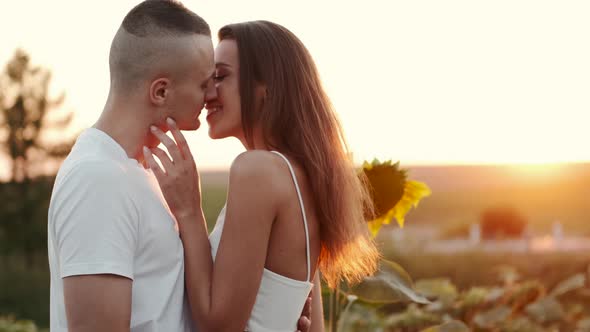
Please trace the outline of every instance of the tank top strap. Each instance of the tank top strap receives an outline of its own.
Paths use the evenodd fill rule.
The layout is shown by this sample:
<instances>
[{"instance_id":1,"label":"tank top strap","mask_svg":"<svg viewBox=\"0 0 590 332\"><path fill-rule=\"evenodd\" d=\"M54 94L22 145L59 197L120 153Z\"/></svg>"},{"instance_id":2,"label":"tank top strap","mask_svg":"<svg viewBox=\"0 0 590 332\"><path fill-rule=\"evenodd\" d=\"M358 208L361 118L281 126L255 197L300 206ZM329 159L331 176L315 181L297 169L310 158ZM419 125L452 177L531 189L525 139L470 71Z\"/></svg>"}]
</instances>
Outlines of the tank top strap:
<instances>
[{"instance_id":1,"label":"tank top strap","mask_svg":"<svg viewBox=\"0 0 590 332\"><path fill-rule=\"evenodd\" d=\"M310 264L310 244L308 226L302 195L299 187L296 175L292 166L288 159L284 155L277 151L271 151L282 158L287 164L289 168L296 190L298 197L303 218L304 227L306 240L306 248L307 270L307 280L309 283L311 277Z\"/></svg>"}]
</instances>

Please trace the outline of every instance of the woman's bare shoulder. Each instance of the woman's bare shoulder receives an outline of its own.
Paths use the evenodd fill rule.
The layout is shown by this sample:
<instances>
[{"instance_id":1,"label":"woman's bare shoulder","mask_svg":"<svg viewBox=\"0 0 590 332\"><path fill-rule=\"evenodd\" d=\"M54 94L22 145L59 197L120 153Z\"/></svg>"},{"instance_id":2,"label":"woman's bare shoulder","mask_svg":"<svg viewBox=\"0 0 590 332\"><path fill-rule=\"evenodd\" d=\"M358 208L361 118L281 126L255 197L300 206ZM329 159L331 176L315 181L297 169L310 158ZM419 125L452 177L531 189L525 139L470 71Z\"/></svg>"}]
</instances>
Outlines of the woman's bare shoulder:
<instances>
[{"instance_id":1,"label":"woman's bare shoulder","mask_svg":"<svg viewBox=\"0 0 590 332\"><path fill-rule=\"evenodd\" d=\"M280 198L288 191L289 186L292 186L292 179L286 162L278 155L269 151L261 150L254 150L244 152L237 156L234 160L230 169L230 184L250 185L255 186L264 191L270 191Z\"/></svg>"}]
</instances>

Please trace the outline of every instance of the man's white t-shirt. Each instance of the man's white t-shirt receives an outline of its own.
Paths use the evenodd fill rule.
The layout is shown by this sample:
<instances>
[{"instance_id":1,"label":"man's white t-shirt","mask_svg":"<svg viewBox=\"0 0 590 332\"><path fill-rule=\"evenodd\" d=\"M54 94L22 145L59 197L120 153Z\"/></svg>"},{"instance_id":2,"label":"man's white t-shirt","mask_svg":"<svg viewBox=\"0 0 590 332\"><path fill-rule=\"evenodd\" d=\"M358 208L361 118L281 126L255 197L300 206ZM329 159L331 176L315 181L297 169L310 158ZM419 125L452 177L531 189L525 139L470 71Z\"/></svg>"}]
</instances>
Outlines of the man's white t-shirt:
<instances>
[{"instance_id":1,"label":"man's white t-shirt","mask_svg":"<svg viewBox=\"0 0 590 332\"><path fill-rule=\"evenodd\" d=\"M132 294L131 332L192 331L190 315L184 293L184 275L183 248L175 221L167 206L153 174L145 169L134 159L130 159L120 145L104 132L94 128L90 128L82 133L58 172L52 194L48 217L48 253L51 277L50 294L50 326L52 332L67 331L62 278L79 275L104 274L113 274L133 279Z\"/></svg>"}]
</instances>

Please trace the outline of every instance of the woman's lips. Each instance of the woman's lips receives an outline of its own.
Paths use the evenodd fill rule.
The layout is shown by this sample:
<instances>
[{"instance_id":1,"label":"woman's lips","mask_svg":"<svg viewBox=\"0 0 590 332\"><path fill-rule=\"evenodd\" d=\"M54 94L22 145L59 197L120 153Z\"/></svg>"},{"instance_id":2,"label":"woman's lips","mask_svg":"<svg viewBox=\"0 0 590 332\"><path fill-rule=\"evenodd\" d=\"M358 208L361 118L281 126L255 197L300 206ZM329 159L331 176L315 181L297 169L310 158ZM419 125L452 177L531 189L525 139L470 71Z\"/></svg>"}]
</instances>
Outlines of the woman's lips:
<instances>
[{"instance_id":1,"label":"woman's lips","mask_svg":"<svg viewBox=\"0 0 590 332\"><path fill-rule=\"evenodd\" d=\"M220 107L216 107L208 109L208 112L206 118L209 122L209 120L213 115L222 111L222 108Z\"/></svg>"}]
</instances>

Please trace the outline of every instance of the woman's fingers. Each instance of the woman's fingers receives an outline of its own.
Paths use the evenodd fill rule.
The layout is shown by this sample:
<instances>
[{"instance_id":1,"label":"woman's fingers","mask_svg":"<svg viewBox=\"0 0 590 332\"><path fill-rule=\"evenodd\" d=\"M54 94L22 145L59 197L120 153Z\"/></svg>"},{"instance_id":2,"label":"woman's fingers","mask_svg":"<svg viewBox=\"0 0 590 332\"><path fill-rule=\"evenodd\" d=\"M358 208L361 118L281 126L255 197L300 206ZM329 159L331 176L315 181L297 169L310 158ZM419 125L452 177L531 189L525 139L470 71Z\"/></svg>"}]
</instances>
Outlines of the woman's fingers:
<instances>
[{"instance_id":1,"label":"woman's fingers","mask_svg":"<svg viewBox=\"0 0 590 332\"><path fill-rule=\"evenodd\" d=\"M194 159L191 152L187 142L184 136L178 128L175 121L171 118L167 118L167 123L174 138L185 160L194 161Z\"/></svg>"},{"instance_id":2,"label":"woman's fingers","mask_svg":"<svg viewBox=\"0 0 590 332\"><path fill-rule=\"evenodd\" d=\"M164 173L169 174L171 170L173 170L174 165L165 151L161 149L156 147L151 149L151 152L156 155L161 162L164 168Z\"/></svg>"},{"instance_id":3,"label":"woman's fingers","mask_svg":"<svg viewBox=\"0 0 590 332\"><path fill-rule=\"evenodd\" d=\"M303 317L300 318L297 325L297 332L309 331L309 330L311 326L311 322L309 318L303 316Z\"/></svg>"},{"instance_id":4,"label":"woman's fingers","mask_svg":"<svg viewBox=\"0 0 590 332\"><path fill-rule=\"evenodd\" d=\"M166 147L172 158L172 162L174 163L182 161L184 159L178 147L174 141L158 128L152 125L150 128L151 131L160 141Z\"/></svg>"},{"instance_id":5,"label":"woman's fingers","mask_svg":"<svg viewBox=\"0 0 590 332\"><path fill-rule=\"evenodd\" d=\"M146 162L149 167L153 172L157 179L160 183L164 178L165 174L155 160L151 152L148 148L144 146L143 149L144 158Z\"/></svg>"}]
</instances>

